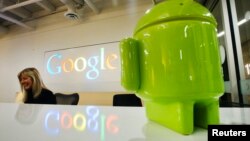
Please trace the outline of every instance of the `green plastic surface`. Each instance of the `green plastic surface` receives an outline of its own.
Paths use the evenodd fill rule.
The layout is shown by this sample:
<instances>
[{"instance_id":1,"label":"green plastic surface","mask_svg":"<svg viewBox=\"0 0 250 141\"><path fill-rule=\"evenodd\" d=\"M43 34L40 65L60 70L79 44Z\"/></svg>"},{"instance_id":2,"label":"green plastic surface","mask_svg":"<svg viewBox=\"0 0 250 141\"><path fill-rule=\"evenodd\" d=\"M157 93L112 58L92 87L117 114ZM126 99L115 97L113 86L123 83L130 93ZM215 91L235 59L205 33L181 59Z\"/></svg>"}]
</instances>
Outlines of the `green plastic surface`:
<instances>
[{"instance_id":1,"label":"green plastic surface","mask_svg":"<svg viewBox=\"0 0 250 141\"><path fill-rule=\"evenodd\" d=\"M221 65L216 28L216 22L213 16L206 8L191 0L168 0L158 4L147 11L143 17L139 20L134 32L133 37L124 39L120 41L121 64L121 83L124 88L131 92L133 92L144 101L148 119L156 122L177 132L187 135L193 133L194 125L206 128L208 124L219 124L219 104L218 99L224 92L223 74Z\"/></svg>"}]
</instances>

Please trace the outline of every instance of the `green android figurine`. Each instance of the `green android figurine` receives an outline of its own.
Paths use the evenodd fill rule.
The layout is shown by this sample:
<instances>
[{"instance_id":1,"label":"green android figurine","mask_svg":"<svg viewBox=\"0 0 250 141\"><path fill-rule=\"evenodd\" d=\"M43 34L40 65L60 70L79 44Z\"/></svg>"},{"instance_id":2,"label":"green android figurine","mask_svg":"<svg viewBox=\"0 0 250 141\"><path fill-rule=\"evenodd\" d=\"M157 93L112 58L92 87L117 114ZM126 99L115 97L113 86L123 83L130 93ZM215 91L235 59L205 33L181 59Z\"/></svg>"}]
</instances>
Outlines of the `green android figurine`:
<instances>
[{"instance_id":1,"label":"green android figurine","mask_svg":"<svg viewBox=\"0 0 250 141\"><path fill-rule=\"evenodd\" d=\"M211 13L203 6L192 0L167 0L156 5L147 11L143 17L139 21L134 31L133 37L124 39L120 41L121 64L121 84L127 90L133 92L144 101L147 118L168 128L185 135L192 134L194 130L194 126L198 126L203 128L207 128L209 124L220 124L219 111L219 98L224 92L224 84L216 28L217 24L215 19Z\"/></svg>"}]
</instances>

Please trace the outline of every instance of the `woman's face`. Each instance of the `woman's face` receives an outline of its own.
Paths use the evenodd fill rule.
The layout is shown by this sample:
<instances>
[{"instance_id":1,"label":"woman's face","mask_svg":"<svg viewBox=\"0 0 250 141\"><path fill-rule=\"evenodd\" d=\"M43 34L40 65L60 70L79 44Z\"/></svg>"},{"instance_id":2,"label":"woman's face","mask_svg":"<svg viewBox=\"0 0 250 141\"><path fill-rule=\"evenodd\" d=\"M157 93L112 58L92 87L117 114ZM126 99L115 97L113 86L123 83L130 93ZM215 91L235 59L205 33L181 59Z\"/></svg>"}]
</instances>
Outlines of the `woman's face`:
<instances>
[{"instance_id":1,"label":"woman's face","mask_svg":"<svg viewBox=\"0 0 250 141\"><path fill-rule=\"evenodd\" d=\"M21 86L26 90L28 90L32 88L32 82L33 84L32 78L24 74L22 74L20 78L21 78L20 81Z\"/></svg>"}]
</instances>

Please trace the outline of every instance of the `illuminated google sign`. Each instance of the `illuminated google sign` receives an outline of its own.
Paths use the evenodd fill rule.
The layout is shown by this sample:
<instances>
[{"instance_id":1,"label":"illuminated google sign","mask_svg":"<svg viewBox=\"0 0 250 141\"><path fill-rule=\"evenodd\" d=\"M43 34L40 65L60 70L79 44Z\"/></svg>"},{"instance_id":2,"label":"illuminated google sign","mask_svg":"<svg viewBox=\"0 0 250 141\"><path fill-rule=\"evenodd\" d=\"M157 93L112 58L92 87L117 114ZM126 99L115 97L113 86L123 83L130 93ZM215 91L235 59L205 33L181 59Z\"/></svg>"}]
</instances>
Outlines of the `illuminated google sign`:
<instances>
[{"instance_id":1,"label":"illuminated google sign","mask_svg":"<svg viewBox=\"0 0 250 141\"><path fill-rule=\"evenodd\" d=\"M49 74L54 75L58 75L62 73L67 73L76 72L80 73L86 71L86 78L89 79L94 79L98 78L100 74L100 70L104 70L108 69L112 70L117 69L117 66L114 66L116 65L111 63L118 59L118 55L114 53L108 54L109 55L105 56L105 50L104 48L100 48L100 50L99 55L94 55L87 58L86 58L83 56L79 56L74 59L70 57L65 57L60 53L55 53L53 54L48 58L46 67Z\"/></svg>"},{"instance_id":2,"label":"illuminated google sign","mask_svg":"<svg viewBox=\"0 0 250 141\"><path fill-rule=\"evenodd\" d=\"M62 92L64 91L68 92L73 91L81 91L79 92L88 91L88 92L95 91L107 92L114 91L124 91L120 84L120 75L121 71L119 47L119 42L113 42L111 43L106 43L102 44L79 47L66 49L49 51L45 52L44 57L44 72L43 76L44 80L49 87L53 88L54 91L58 91Z\"/></svg>"}]
</instances>

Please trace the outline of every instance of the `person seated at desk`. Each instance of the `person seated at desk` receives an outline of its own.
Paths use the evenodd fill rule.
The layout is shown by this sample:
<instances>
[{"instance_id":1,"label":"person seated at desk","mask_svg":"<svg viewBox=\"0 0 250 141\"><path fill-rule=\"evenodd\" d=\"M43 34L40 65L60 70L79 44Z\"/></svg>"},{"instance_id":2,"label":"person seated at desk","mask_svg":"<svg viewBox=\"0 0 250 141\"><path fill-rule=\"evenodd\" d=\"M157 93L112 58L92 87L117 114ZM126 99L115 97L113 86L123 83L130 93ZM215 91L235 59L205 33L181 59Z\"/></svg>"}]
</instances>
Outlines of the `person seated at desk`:
<instances>
[{"instance_id":1,"label":"person seated at desk","mask_svg":"<svg viewBox=\"0 0 250 141\"><path fill-rule=\"evenodd\" d=\"M18 73L18 77L21 88L22 94L23 96L22 101L23 103L38 104L56 104L56 98L52 91L47 88L46 87L41 79L39 71L35 68L25 68L25 69Z\"/></svg>"}]
</instances>

